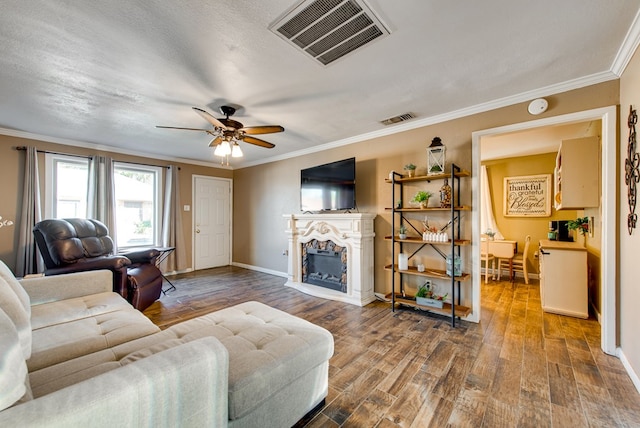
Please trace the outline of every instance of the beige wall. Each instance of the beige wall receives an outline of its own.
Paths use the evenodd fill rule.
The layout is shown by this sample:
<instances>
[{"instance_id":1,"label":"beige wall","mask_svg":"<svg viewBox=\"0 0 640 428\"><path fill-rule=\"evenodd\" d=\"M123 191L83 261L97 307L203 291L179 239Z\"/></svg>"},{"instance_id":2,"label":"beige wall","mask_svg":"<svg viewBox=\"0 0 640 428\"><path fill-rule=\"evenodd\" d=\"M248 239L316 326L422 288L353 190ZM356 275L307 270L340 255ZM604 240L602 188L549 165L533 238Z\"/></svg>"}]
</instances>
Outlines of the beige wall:
<instances>
[{"instance_id":1,"label":"beige wall","mask_svg":"<svg viewBox=\"0 0 640 428\"><path fill-rule=\"evenodd\" d=\"M299 212L299 169L354 156L357 163L357 201L360 212L378 213L375 223L375 291L385 293L390 291L389 275L382 267L390 262L390 244L383 238L390 233L390 214L384 209L391 206L391 186L383 182L391 170L401 171L404 164L412 162L418 165L418 175L426 166L426 149L433 137L440 136L447 149L447 163L454 162L465 169L471 170L471 135L474 131L579 111L618 104L619 85L617 80L548 97L550 108L546 113L535 117L528 114L526 102L520 104L367 141L274 163L236 170L234 174L234 261L277 272L287 273L287 258L281 252L287 248L284 214ZM471 179L462 184L464 191L462 197L463 203L471 205ZM465 233L470 233L471 215L465 225ZM433 184L435 190L440 186Z\"/></svg>"},{"instance_id":2,"label":"beige wall","mask_svg":"<svg viewBox=\"0 0 640 428\"><path fill-rule=\"evenodd\" d=\"M640 374L640 344L637 329L640 324L640 312L637 307L640 300L640 289L636 266L639 260L640 248L640 223L630 236L627 230L627 217L629 210L627 199L627 186L625 182L624 165L627 158L627 140L629 136L627 121L630 106L637 110L640 106L640 56L637 50L634 56L620 79L620 126L619 167L619 252L618 256L619 264L619 344L624 355L636 374ZM636 213L640 213L640 207L636 207ZM636 130L640 129L637 125Z\"/></svg>"},{"instance_id":3,"label":"beige wall","mask_svg":"<svg viewBox=\"0 0 640 428\"><path fill-rule=\"evenodd\" d=\"M25 152L15 150L15 146L34 146L41 150L72 154L89 155L99 153L109 155L117 161L124 161L144 163L162 166L173 164L180 166L179 176L181 195L181 205L192 205L192 183L191 176L195 174L228 178L232 178L233 172L229 170L189 164L170 162L162 160L125 155L72 146L50 143L0 135L0 189L2 196L0 204L0 217L14 221L14 226L0 228L0 257L10 268L14 270L16 260L14 250L17 246L18 238L18 226L20 222L21 194L23 175L23 168ZM191 253L192 225L191 212L182 211L185 240L186 259L190 269L192 257ZM44 154L40 154L39 170L42 183L41 188L43 203L44 207L44 181L45 173Z\"/></svg>"}]
</instances>

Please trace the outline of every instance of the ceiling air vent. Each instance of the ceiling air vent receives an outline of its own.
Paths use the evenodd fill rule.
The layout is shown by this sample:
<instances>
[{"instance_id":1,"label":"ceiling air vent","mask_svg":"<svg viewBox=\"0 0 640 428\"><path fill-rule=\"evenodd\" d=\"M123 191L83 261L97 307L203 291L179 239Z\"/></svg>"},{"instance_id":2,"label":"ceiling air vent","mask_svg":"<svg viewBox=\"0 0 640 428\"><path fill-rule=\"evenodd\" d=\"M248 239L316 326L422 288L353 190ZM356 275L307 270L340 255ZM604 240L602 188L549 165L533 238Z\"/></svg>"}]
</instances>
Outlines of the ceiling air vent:
<instances>
[{"instance_id":1,"label":"ceiling air vent","mask_svg":"<svg viewBox=\"0 0 640 428\"><path fill-rule=\"evenodd\" d=\"M416 118L416 117L417 116L412 113L407 113L386 119L381 121L382 124L386 125L390 125L409 120Z\"/></svg>"},{"instance_id":2,"label":"ceiling air vent","mask_svg":"<svg viewBox=\"0 0 640 428\"><path fill-rule=\"evenodd\" d=\"M390 34L389 30L384 26L380 20L362 0L304 0L270 26L270 30L324 65L327 65L365 45L377 38Z\"/></svg>"}]
</instances>

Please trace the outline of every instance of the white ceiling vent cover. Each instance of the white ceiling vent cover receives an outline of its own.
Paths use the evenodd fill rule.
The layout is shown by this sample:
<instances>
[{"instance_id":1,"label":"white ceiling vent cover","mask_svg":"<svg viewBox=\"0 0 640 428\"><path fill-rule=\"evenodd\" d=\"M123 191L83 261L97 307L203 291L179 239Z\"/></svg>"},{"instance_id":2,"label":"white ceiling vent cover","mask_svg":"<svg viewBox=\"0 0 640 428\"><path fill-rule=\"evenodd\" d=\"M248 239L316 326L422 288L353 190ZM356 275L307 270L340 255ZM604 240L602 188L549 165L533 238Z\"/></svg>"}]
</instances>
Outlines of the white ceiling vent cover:
<instances>
[{"instance_id":1,"label":"white ceiling vent cover","mask_svg":"<svg viewBox=\"0 0 640 428\"><path fill-rule=\"evenodd\" d=\"M269 27L272 32L286 40L295 47L309 55L325 66L365 45L375 39L390 34L389 30L362 0L304 0Z\"/></svg>"}]
</instances>

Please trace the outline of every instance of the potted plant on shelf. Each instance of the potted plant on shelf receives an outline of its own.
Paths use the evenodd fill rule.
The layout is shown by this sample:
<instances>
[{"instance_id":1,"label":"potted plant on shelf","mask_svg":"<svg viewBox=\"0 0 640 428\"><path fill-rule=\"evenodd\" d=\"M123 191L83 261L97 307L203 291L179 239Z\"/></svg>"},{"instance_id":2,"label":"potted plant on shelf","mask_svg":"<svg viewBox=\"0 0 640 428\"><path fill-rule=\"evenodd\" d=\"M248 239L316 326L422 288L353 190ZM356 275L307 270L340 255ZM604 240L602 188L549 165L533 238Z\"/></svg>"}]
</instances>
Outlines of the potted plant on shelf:
<instances>
[{"instance_id":1,"label":"potted plant on shelf","mask_svg":"<svg viewBox=\"0 0 640 428\"><path fill-rule=\"evenodd\" d=\"M575 220L571 220L567 221L567 229L572 230L579 232L582 236L586 236L589 231L589 217L582 217Z\"/></svg>"},{"instance_id":2,"label":"potted plant on shelf","mask_svg":"<svg viewBox=\"0 0 640 428\"><path fill-rule=\"evenodd\" d=\"M429 199L432 195L432 193L428 191L418 191L414 196L412 200L414 202L416 202L420 204L421 208L427 208L428 203Z\"/></svg>"},{"instance_id":3,"label":"potted plant on shelf","mask_svg":"<svg viewBox=\"0 0 640 428\"><path fill-rule=\"evenodd\" d=\"M399 239L406 239L407 235L406 234L407 230L405 226L404 225L400 225L399 230Z\"/></svg>"},{"instance_id":4,"label":"potted plant on shelf","mask_svg":"<svg viewBox=\"0 0 640 428\"><path fill-rule=\"evenodd\" d=\"M408 177L414 177L415 175L416 165L411 163L404 165L404 170L406 170L408 175Z\"/></svg>"},{"instance_id":5,"label":"potted plant on shelf","mask_svg":"<svg viewBox=\"0 0 640 428\"><path fill-rule=\"evenodd\" d=\"M419 288L416 294L416 303L420 305L430 306L439 308L443 308L444 301L448 294L443 295L439 296L432 290L432 286L430 281L428 281Z\"/></svg>"}]
</instances>

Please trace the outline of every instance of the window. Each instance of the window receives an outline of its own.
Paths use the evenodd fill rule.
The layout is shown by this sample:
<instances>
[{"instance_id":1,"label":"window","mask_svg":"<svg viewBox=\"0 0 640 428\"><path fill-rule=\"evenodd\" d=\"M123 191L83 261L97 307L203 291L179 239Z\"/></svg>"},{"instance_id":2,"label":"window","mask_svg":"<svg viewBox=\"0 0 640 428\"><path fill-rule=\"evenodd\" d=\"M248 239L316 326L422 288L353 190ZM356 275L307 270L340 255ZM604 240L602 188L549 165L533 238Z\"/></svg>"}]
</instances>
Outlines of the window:
<instances>
[{"instance_id":1,"label":"window","mask_svg":"<svg viewBox=\"0 0 640 428\"><path fill-rule=\"evenodd\" d=\"M121 162L114 162L114 175L116 207L116 236L112 236L119 247L151 246L160 243L161 193L162 168L157 167L133 165ZM53 154L46 154L46 161L45 214L47 218L87 218L87 204L89 160L85 158Z\"/></svg>"},{"instance_id":2,"label":"window","mask_svg":"<svg viewBox=\"0 0 640 428\"><path fill-rule=\"evenodd\" d=\"M118 247L150 246L159 243L161 205L160 190L161 168L156 167L132 165L125 163L114 162L117 238Z\"/></svg>"},{"instance_id":3,"label":"window","mask_svg":"<svg viewBox=\"0 0 640 428\"><path fill-rule=\"evenodd\" d=\"M83 218L87 216L87 194L88 172L88 159L77 157L52 154L46 154L46 174L47 178L45 188L45 212L46 218Z\"/></svg>"}]
</instances>

